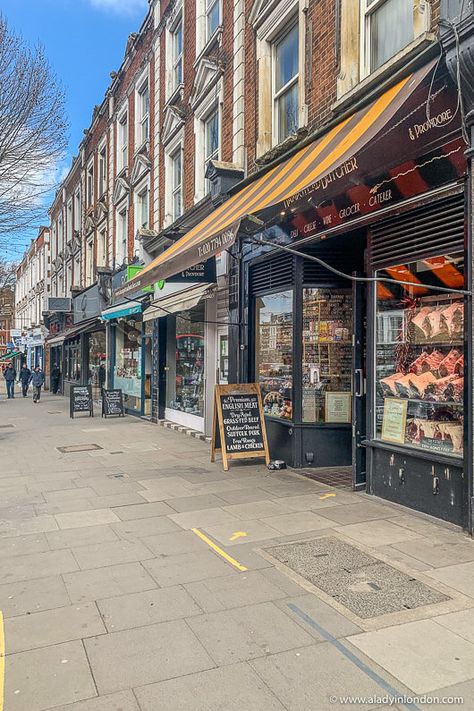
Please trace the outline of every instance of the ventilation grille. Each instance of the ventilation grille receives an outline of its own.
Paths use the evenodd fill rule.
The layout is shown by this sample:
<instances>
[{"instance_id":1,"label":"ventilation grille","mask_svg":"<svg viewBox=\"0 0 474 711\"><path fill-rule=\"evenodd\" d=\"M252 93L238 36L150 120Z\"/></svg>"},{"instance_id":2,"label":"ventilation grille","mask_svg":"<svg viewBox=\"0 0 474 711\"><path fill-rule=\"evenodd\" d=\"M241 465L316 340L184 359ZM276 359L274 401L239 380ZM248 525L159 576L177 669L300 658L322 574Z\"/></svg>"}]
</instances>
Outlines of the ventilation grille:
<instances>
[{"instance_id":1,"label":"ventilation grille","mask_svg":"<svg viewBox=\"0 0 474 711\"><path fill-rule=\"evenodd\" d=\"M263 260L252 267L250 271L250 290L252 294L279 288L291 288L293 284L294 268L294 260L289 254L282 254L271 259Z\"/></svg>"},{"instance_id":2,"label":"ventilation grille","mask_svg":"<svg viewBox=\"0 0 474 711\"><path fill-rule=\"evenodd\" d=\"M464 247L464 195L457 195L430 205L424 206L410 212L380 223L371 229L371 266L394 265L403 261L415 260L422 257L439 255L462 251Z\"/></svg>"},{"instance_id":3,"label":"ventilation grille","mask_svg":"<svg viewBox=\"0 0 474 711\"><path fill-rule=\"evenodd\" d=\"M343 273L350 275L353 271L363 271L363 252L355 245L352 253L348 253L348 247L342 249L338 247L331 251L326 250L324 251L318 250L308 251L328 264ZM351 286L350 281L339 276L322 265L312 260L304 259L303 264L303 281L305 285L320 285L331 284L345 286Z\"/></svg>"}]
</instances>

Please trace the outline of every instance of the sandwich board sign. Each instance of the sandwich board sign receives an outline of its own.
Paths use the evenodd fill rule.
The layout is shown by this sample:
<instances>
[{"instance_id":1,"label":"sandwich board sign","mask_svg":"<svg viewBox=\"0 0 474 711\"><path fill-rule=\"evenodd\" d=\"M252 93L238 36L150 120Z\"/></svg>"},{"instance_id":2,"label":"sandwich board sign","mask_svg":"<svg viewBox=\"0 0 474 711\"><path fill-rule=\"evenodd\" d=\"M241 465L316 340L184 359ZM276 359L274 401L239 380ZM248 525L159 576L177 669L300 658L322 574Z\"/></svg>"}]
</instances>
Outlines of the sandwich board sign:
<instances>
[{"instance_id":1,"label":"sandwich board sign","mask_svg":"<svg viewBox=\"0 0 474 711\"><path fill-rule=\"evenodd\" d=\"M91 385L75 385L70 387L70 417L74 419L74 413L84 412L88 412L90 417L94 416L93 408L92 389Z\"/></svg>"},{"instance_id":2,"label":"sandwich board sign","mask_svg":"<svg viewBox=\"0 0 474 711\"><path fill-rule=\"evenodd\" d=\"M215 385L213 426L211 449L211 462L215 461L215 452L221 452L225 472L229 469L228 460L259 457L264 457L267 465L270 461L260 388L257 383L243 384Z\"/></svg>"},{"instance_id":3,"label":"sandwich board sign","mask_svg":"<svg viewBox=\"0 0 474 711\"><path fill-rule=\"evenodd\" d=\"M123 394L121 389L108 389L102 388L102 417L115 416L125 416L124 409Z\"/></svg>"}]
</instances>

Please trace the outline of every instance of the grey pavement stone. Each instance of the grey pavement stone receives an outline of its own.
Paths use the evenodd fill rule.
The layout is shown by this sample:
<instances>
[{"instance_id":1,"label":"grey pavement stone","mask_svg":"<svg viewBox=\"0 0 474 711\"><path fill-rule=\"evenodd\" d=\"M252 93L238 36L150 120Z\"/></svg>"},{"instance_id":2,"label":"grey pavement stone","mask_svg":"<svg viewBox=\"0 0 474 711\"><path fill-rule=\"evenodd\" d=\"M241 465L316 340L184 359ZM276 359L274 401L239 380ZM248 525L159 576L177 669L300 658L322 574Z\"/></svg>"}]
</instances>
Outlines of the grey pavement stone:
<instances>
[{"instance_id":1,"label":"grey pavement stone","mask_svg":"<svg viewBox=\"0 0 474 711\"><path fill-rule=\"evenodd\" d=\"M219 494L219 498L220 498L229 505L260 501L269 499L269 493L259 488L249 488L247 489L230 491L226 491Z\"/></svg>"},{"instance_id":2,"label":"grey pavement stone","mask_svg":"<svg viewBox=\"0 0 474 711\"><path fill-rule=\"evenodd\" d=\"M238 524L238 519L221 508L208 508L203 510L183 512L185 513L170 514L169 518L182 528L189 529L197 527L204 528L211 526L226 524L234 525Z\"/></svg>"},{"instance_id":3,"label":"grey pavement stone","mask_svg":"<svg viewBox=\"0 0 474 711\"><path fill-rule=\"evenodd\" d=\"M17 519L5 521L6 520L0 521L0 538L45 532L59 529L54 516L48 515L42 515L31 518L19 520Z\"/></svg>"},{"instance_id":4,"label":"grey pavement stone","mask_svg":"<svg viewBox=\"0 0 474 711\"><path fill-rule=\"evenodd\" d=\"M185 588L197 602L203 611L207 613L275 600L285 597L285 592L265 578L260 571L249 571L239 575L218 578L185 584Z\"/></svg>"},{"instance_id":5,"label":"grey pavement stone","mask_svg":"<svg viewBox=\"0 0 474 711\"><path fill-rule=\"evenodd\" d=\"M113 507L113 512L123 521L138 519L142 519L159 516L163 516L173 512L175 510L168 505L169 504L163 502L145 503L141 497L141 501L135 505L121 505L117 507Z\"/></svg>"},{"instance_id":6,"label":"grey pavement stone","mask_svg":"<svg viewBox=\"0 0 474 711\"><path fill-rule=\"evenodd\" d=\"M169 513L181 513L191 511L196 511L202 509L216 508L224 506L225 502L220 498L213 494L209 494L205 495L199 495L187 497L180 497L175 499L167 500L167 504L174 510Z\"/></svg>"},{"instance_id":7,"label":"grey pavement stone","mask_svg":"<svg viewBox=\"0 0 474 711\"><path fill-rule=\"evenodd\" d=\"M418 694L428 693L440 688L474 678L474 645L431 620L421 620L349 637L349 641L357 648L413 691Z\"/></svg>"},{"instance_id":8,"label":"grey pavement stone","mask_svg":"<svg viewBox=\"0 0 474 711\"><path fill-rule=\"evenodd\" d=\"M188 624L200 640L205 648L219 666L230 664L313 644L314 639L271 602L202 615L188 620Z\"/></svg>"},{"instance_id":9,"label":"grey pavement stone","mask_svg":"<svg viewBox=\"0 0 474 711\"><path fill-rule=\"evenodd\" d=\"M166 558L143 561L143 566L161 587L171 586L210 578L237 574L236 569L215 554L206 550L200 552L171 556Z\"/></svg>"},{"instance_id":10,"label":"grey pavement stone","mask_svg":"<svg viewBox=\"0 0 474 711\"><path fill-rule=\"evenodd\" d=\"M289 577L289 575L285 574L276 568L271 567L262 570L261 573L264 578L279 588L288 596L296 596L305 594L305 589L300 585Z\"/></svg>"},{"instance_id":11,"label":"grey pavement stone","mask_svg":"<svg viewBox=\"0 0 474 711\"><path fill-rule=\"evenodd\" d=\"M96 496L96 492L89 487L80 488L74 487L75 488L56 490L44 493L44 497L47 503L58 504L71 501L75 501L78 499L84 499L93 498Z\"/></svg>"},{"instance_id":12,"label":"grey pavement stone","mask_svg":"<svg viewBox=\"0 0 474 711\"><path fill-rule=\"evenodd\" d=\"M441 538L432 536L428 538L419 538L410 541L399 543L394 546L397 550L419 560L428 565L436 568L443 567L466 562L474 561L474 541L461 538L454 538L446 540L443 535Z\"/></svg>"},{"instance_id":13,"label":"grey pavement stone","mask_svg":"<svg viewBox=\"0 0 474 711\"><path fill-rule=\"evenodd\" d=\"M57 514L55 517L60 529L67 529L91 526L118 522L121 520L109 509L95 509L90 511L66 513L64 514Z\"/></svg>"},{"instance_id":14,"label":"grey pavement stone","mask_svg":"<svg viewBox=\"0 0 474 711\"><path fill-rule=\"evenodd\" d=\"M471 709L474 705L474 679L468 681L453 685L437 690L435 695L440 699L439 703L417 703L421 711L446 711L446 708L463 709ZM445 701L449 698L453 699L457 697L458 701L448 703ZM443 696L445 700L443 701Z\"/></svg>"},{"instance_id":15,"label":"grey pavement stone","mask_svg":"<svg viewBox=\"0 0 474 711\"><path fill-rule=\"evenodd\" d=\"M114 532L110 526L91 526L78 529L59 530L45 534L47 540L52 550L90 545L96 543L103 543L111 541L118 541L119 537Z\"/></svg>"},{"instance_id":16,"label":"grey pavement stone","mask_svg":"<svg viewBox=\"0 0 474 711\"><path fill-rule=\"evenodd\" d=\"M170 709L171 698L173 711L281 711L285 709L268 688L247 664L235 664L223 668L206 671L134 689L142 711L156 711L160 709Z\"/></svg>"},{"instance_id":17,"label":"grey pavement stone","mask_svg":"<svg viewBox=\"0 0 474 711\"><path fill-rule=\"evenodd\" d=\"M267 499L255 502L250 502L237 504L224 507L224 510L242 520L261 519L291 513L293 510L286 505L286 501L282 499L273 501Z\"/></svg>"},{"instance_id":18,"label":"grey pavement stone","mask_svg":"<svg viewBox=\"0 0 474 711\"><path fill-rule=\"evenodd\" d=\"M301 512L293 513L282 515L274 516L263 519L263 522L283 534L291 535L319 529L326 529L328 525L327 519L323 518L319 515L310 511L303 511Z\"/></svg>"},{"instance_id":19,"label":"grey pavement stone","mask_svg":"<svg viewBox=\"0 0 474 711\"><path fill-rule=\"evenodd\" d=\"M96 496L90 499L95 508L110 508L131 505L136 504L140 504L143 502L143 498L137 493L117 493L101 496Z\"/></svg>"},{"instance_id":20,"label":"grey pavement stone","mask_svg":"<svg viewBox=\"0 0 474 711\"><path fill-rule=\"evenodd\" d=\"M5 618L69 605L70 601L62 578L57 576L31 580L0 585L0 608Z\"/></svg>"},{"instance_id":21,"label":"grey pavement stone","mask_svg":"<svg viewBox=\"0 0 474 711\"><path fill-rule=\"evenodd\" d=\"M252 520L246 521L235 519L235 521L224 524L208 526L205 528L205 532L217 540L225 546L239 546L245 544L278 537L280 532L262 521ZM246 535L242 537L233 538L236 532L244 532Z\"/></svg>"},{"instance_id":22,"label":"grey pavement stone","mask_svg":"<svg viewBox=\"0 0 474 711\"><path fill-rule=\"evenodd\" d=\"M5 620L5 630L6 648L9 654L57 644L64 642L107 633L95 603L86 603L80 606L75 605L19 616Z\"/></svg>"},{"instance_id":23,"label":"grey pavement stone","mask_svg":"<svg viewBox=\"0 0 474 711\"><path fill-rule=\"evenodd\" d=\"M190 489L190 484L179 477L170 477L165 479L149 480L138 481L146 488L140 491L140 496L149 501L160 501L169 500L177 497L193 495Z\"/></svg>"},{"instance_id":24,"label":"grey pavement stone","mask_svg":"<svg viewBox=\"0 0 474 711\"><path fill-rule=\"evenodd\" d=\"M64 575L64 581L70 598L73 603L92 601L114 596L152 589L156 587L156 583L150 575L145 571L140 563L130 563L119 565L109 566L102 568L83 571Z\"/></svg>"},{"instance_id":25,"label":"grey pavement stone","mask_svg":"<svg viewBox=\"0 0 474 711\"><path fill-rule=\"evenodd\" d=\"M36 505L31 504L24 506L20 505L0 508L0 520L11 520L18 519L31 518L35 516L38 512L36 510ZM0 503L2 498L2 493L0 490Z\"/></svg>"},{"instance_id":26,"label":"grey pavement stone","mask_svg":"<svg viewBox=\"0 0 474 711\"><path fill-rule=\"evenodd\" d=\"M342 526L339 530L340 533L353 539L359 543L371 547L376 547L384 545L391 545L418 538L419 534L392 523L388 520L374 520L361 523ZM321 512L321 516L325 516L325 512Z\"/></svg>"},{"instance_id":27,"label":"grey pavement stone","mask_svg":"<svg viewBox=\"0 0 474 711\"><path fill-rule=\"evenodd\" d=\"M346 711L347 704L332 702L329 697L360 696L369 696L380 695L383 690L363 672L329 643L321 643L309 647L284 652L251 661L250 665L264 682L274 693L288 711ZM356 708L362 710L373 709L375 705L359 703Z\"/></svg>"},{"instance_id":28,"label":"grey pavement stone","mask_svg":"<svg viewBox=\"0 0 474 711\"><path fill-rule=\"evenodd\" d=\"M469 609L437 616L432 619L434 621L468 641L474 644L474 608Z\"/></svg>"},{"instance_id":29,"label":"grey pavement stone","mask_svg":"<svg viewBox=\"0 0 474 711\"><path fill-rule=\"evenodd\" d=\"M176 531L180 531L180 527L166 516L158 516L141 519L122 521L111 526L116 534L125 539L133 539L168 533Z\"/></svg>"},{"instance_id":30,"label":"grey pavement stone","mask_svg":"<svg viewBox=\"0 0 474 711\"><path fill-rule=\"evenodd\" d=\"M418 559L399 550L396 545L392 546L378 546L377 552L386 556L391 560L399 562L412 570L424 571L429 570L433 567Z\"/></svg>"},{"instance_id":31,"label":"grey pavement stone","mask_svg":"<svg viewBox=\"0 0 474 711\"><path fill-rule=\"evenodd\" d=\"M361 523L366 521L387 518L390 512L385 505L369 502L360 502L349 505L340 505L336 494L335 498L320 500L320 503L331 503L328 510L322 512L322 515L334 522L345 525Z\"/></svg>"},{"instance_id":32,"label":"grey pavement stone","mask_svg":"<svg viewBox=\"0 0 474 711\"><path fill-rule=\"evenodd\" d=\"M79 498L75 500L67 501L56 504L51 503L39 504L35 505L36 515L45 514L56 515L56 514L90 510L97 508L99 508L88 499L81 499Z\"/></svg>"},{"instance_id":33,"label":"grey pavement stone","mask_svg":"<svg viewBox=\"0 0 474 711\"><path fill-rule=\"evenodd\" d=\"M336 638L342 638L362 631L359 627L343 615L317 597L315 594L307 593L300 587L301 594L296 597L281 600L276 603L279 608L288 615L296 622L302 626L304 630L310 634L317 640L322 642L326 640L321 634L309 625L306 624L296 613L289 608L289 604L293 604L314 620L331 635Z\"/></svg>"},{"instance_id":34,"label":"grey pavement stone","mask_svg":"<svg viewBox=\"0 0 474 711\"><path fill-rule=\"evenodd\" d=\"M184 621L178 620L114 633L99 637L85 640L85 645L96 684L100 693L108 693L209 669L216 665Z\"/></svg>"},{"instance_id":35,"label":"grey pavement stone","mask_svg":"<svg viewBox=\"0 0 474 711\"><path fill-rule=\"evenodd\" d=\"M157 557L165 557L194 552L202 552L206 550L205 545L192 531L179 530L175 532L162 534L143 538L142 540L149 549L154 552Z\"/></svg>"},{"instance_id":36,"label":"grey pavement stone","mask_svg":"<svg viewBox=\"0 0 474 711\"><path fill-rule=\"evenodd\" d=\"M192 616L203 612L186 590L181 587L171 587L136 593L98 601L98 605L108 630L114 632L135 627L139 627Z\"/></svg>"},{"instance_id":37,"label":"grey pavement stone","mask_svg":"<svg viewBox=\"0 0 474 711\"><path fill-rule=\"evenodd\" d=\"M2 539L0 543L0 557L2 558L7 556L24 555L31 553L45 552L49 550L48 542L43 532L25 536L19 536Z\"/></svg>"},{"instance_id":38,"label":"grey pavement stone","mask_svg":"<svg viewBox=\"0 0 474 711\"><path fill-rule=\"evenodd\" d=\"M342 505L337 501L338 492L331 492L331 497L327 498L320 498L327 496L321 492L316 492L312 494L305 494L285 497L283 500L290 510L298 512L299 511L306 511L325 508L332 509Z\"/></svg>"},{"instance_id":39,"label":"grey pavement stone","mask_svg":"<svg viewBox=\"0 0 474 711\"><path fill-rule=\"evenodd\" d=\"M135 697L132 691L125 691L89 699L64 706L54 707L54 711L140 711Z\"/></svg>"},{"instance_id":40,"label":"grey pavement stone","mask_svg":"<svg viewBox=\"0 0 474 711\"><path fill-rule=\"evenodd\" d=\"M52 701L55 705L66 704L96 696L96 690L82 642L75 641L6 656L5 690L5 708L9 711L43 711L51 708Z\"/></svg>"},{"instance_id":41,"label":"grey pavement stone","mask_svg":"<svg viewBox=\"0 0 474 711\"><path fill-rule=\"evenodd\" d=\"M471 597L474 597L474 562L469 562L426 571L426 575L442 583Z\"/></svg>"},{"instance_id":42,"label":"grey pavement stone","mask_svg":"<svg viewBox=\"0 0 474 711\"><path fill-rule=\"evenodd\" d=\"M153 558L154 554L141 542L122 540L87 545L71 549L74 556L82 570L105 567L111 565L133 562Z\"/></svg>"},{"instance_id":43,"label":"grey pavement stone","mask_svg":"<svg viewBox=\"0 0 474 711\"><path fill-rule=\"evenodd\" d=\"M3 583L14 582L37 578L47 577L53 575L58 575L72 571L77 570L78 566L70 551L63 550L16 556L11 556L0 559L0 579Z\"/></svg>"}]
</instances>

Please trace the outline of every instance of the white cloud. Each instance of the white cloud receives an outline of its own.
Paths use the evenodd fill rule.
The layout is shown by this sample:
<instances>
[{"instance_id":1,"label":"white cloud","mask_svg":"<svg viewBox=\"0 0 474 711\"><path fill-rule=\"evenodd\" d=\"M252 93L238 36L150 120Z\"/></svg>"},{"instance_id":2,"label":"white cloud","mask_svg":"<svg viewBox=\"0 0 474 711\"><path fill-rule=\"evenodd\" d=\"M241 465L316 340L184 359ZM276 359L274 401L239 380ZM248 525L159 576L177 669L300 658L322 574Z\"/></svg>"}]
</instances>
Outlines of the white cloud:
<instances>
[{"instance_id":1,"label":"white cloud","mask_svg":"<svg viewBox=\"0 0 474 711\"><path fill-rule=\"evenodd\" d=\"M110 11L124 15L133 15L140 11L145 11L148 4L147 0L89 0L92 6L106 11Z\"/></svg>"}]
</instances>

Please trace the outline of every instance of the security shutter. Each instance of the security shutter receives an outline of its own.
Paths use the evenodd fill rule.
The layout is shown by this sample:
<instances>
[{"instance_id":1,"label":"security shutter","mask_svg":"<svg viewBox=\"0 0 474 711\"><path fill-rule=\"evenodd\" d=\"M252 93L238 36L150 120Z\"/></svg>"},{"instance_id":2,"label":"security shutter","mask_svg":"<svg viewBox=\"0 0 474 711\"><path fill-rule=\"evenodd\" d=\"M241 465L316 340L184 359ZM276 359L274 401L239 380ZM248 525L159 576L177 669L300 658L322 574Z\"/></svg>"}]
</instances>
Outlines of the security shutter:
<instances>
[{"instance_id":1,"label":"security shutter","mask_svg":"<svg viewBox=\"0 0 474 711\"><path fill-rule=\"evenodd\" d=\"M464 247L464 226L465 222L463 194L458 194L431 204L420 207L399 216L380 222L371 228L369 238L371 266L378 268L427 257L453 253L463 251Z\"/></svg>"},{"instance_id":2,"label":"security shutter","mask_svg":"<svg viewBox=\"0 0 474 711\"><path fill-rule=\"evenodd\" d=\"M284 289L292 287L294 276L294 261L293 257L286 253L282 253L274 257L265 259L250 267L250 292L253 294L266 292L277 289Z\"/></svg>"}]
</instances>

